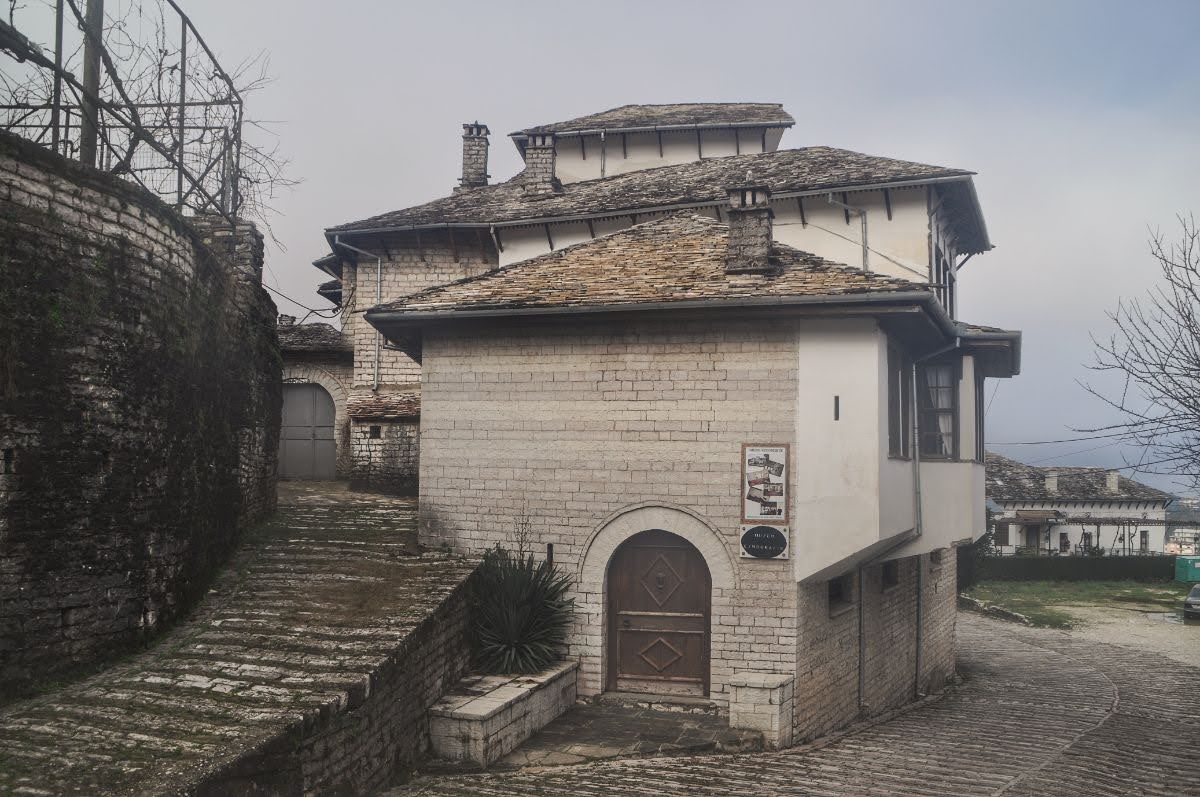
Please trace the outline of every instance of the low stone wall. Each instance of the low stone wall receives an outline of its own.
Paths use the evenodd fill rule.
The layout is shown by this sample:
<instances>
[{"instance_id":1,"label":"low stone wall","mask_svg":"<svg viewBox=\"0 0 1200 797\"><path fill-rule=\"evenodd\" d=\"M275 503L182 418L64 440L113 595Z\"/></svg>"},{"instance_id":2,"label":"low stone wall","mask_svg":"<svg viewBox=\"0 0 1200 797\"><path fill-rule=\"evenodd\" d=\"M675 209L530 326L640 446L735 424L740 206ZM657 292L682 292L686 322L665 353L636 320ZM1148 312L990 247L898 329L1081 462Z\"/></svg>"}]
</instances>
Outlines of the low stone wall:
<instances>
[{"instance_id":1,"label":"low stone wall","mask_svg":"<svg viewBox=\"0 0 1200 797\"><path fill-rule=\"evenodd\" d=\"M540 673L523 676L470 676L431 709L431 730L432 752L440 758L487 767L514 750L536 732L574 705L577 697L578 662L570 661L557 664Z\"/></svg>"},{"instance_id":2,"label":"low stone wall","mask_svg":"<svg viewBox=\"0 0 1200 797\"><path fill-rule=\"evenodd\" d=\"M262 238L247 224L234 231L202 219L187 221L143 190L7 134L0 134L0 478L0 693L18 693L36 679L59 676L143 641L181 614L205 589L217 566L227 558L242 528L274 510L281 367L274 334L275 308L261 286Z\"/></svg>"}]
</instances>

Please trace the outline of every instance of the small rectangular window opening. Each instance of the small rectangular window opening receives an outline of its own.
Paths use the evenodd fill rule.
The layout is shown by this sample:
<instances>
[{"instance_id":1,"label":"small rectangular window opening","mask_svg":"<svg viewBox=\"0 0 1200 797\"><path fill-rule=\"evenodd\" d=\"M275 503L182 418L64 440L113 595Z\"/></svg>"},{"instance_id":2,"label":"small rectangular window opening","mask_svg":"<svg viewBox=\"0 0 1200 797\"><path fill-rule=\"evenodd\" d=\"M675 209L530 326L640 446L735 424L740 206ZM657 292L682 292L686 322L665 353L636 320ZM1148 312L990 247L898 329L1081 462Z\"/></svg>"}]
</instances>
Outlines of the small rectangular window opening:
<instances>
[{"instance_id":1,"label":"small rectangular window opening","mask_svg":"<svg viewBox=\"0 0 1200 797\"><path fill-rule=\"evenodd\" d=\"M834 420L836 421L840 420L840 396L836 395L835 394L833 408L834 406Z\"/></svg>"},{"instance_id":2,"label":"small rectangular window opening","mask_svg":"<svg viewBox=\"0 0 1200 797\"><path fill-rule=\"evenodd\" d=\"M891 560L883 563L881 570L881 588L886 591L891 588L896 587L899 583L899 563L895 560Z\"/></svg>"},{"instance_id":3,"label":"small rectangular window opening","mask_svg":"<svg viewBox=\"0 0 1200 797\"><path fill-rule=\"evenodd\" d=\"M377 439L381 438L381 425L372 425L369 429L369 437L372 439Z\"/></svg>"},{"instance_id":4,"label":"small rectangular window opening","mask_svg":"<svg viewBox=\"0 0 1200 797\"><path fill-rule=\"evenodd\" d=\"M827 582L828 609L831 616L839 614L844 610L853 605L853 591L852 574L848 573L842 575Z\"/></svg>"},{"instance_id":5,"label":"small rectangular window opening","mask_svg":"<svg viewBox=\"0 0 1200 797\"><path fill-rule=\"evenodd\" d=\"M936 567L940 567L943 563L943 557L944 549L938 549L930 552L929 557L931 566Z\"/></svg>"},{"instance_id":6,"label":"small rectangular window opening","mask_svg":"<svg viewBox=\"0 0 1200 797\"><path fill-rule=\"evenodd\" d=\"M14 468L15 452L13 448L4 448L2 456L2 464L0 464L0 473L5 474L10 474L14 472Z\"/></svg>"},{"instance_id":7,"label":"small rectangular window opening","mask_svg":"<svg viewBox=\"0 0 1200 797\"><path fill-rule=\"evenodd\" d=\"M553 565L554 561L554 543L547 543L546 548L546 560L548 564Z\"/></svg>"}]
</instances>

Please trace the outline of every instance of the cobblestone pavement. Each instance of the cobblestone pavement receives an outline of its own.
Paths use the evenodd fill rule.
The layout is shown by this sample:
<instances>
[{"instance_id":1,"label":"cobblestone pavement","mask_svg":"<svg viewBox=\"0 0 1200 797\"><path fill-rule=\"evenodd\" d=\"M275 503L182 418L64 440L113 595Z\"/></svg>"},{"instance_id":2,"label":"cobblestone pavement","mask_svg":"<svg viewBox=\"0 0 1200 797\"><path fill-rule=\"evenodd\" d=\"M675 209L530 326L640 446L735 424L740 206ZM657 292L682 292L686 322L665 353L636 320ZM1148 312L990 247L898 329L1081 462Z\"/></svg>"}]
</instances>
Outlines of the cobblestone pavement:
<instances>
[{"instance_id":1,"label":"cobblestone pavement","mask_svg":"<svg viewBox=\"0 0 1200 797\"><path fill-rule=\"evenodd\" d=\"M1021 797L1160 795L1166 797L1200 796L1200 707L1197 702L1200 668L1180 664L1154 653L1081 639L1066 633L1024 628L960 612L959 619L960 670L966 681L941 699L855 733L784 752L624 760L505 773L424 779L387 793L391 796L512 795L567 796L634 795L787 795L925 797L980 795Z\"/></svg>"},{"instance_id":2,"label":"cobblestone pavement","mask_svg":"<svg viewBox=\"0 0 1200 797\"><path fill-rule=\"evenodd\" d=\"M492 770L577 763L598 759L727 751L762 750L762 733L729 728L728 721L712 713L656 710L633 703L602 703L577 705L552 722L511 753L493 764Z\"/></svg>"},{"instance_id":3,"label":"cobblestone pavement","mask_svg":"<svg viewBox=\"0 0 1200 797\"><path fill-rule=\"evenodd\" d=\"M347 493L337 485L281 486L280 510L272 523L250 535L193 616L146 651L131 657L97 675L41 697L13 704L0 711L0 794L174 794L197 777L228 762L235 755L323 712L337 711L397 644L463 577L467 569L443 553L420 552L415 541L415 501Z\"/></svg>"}]
</instances>

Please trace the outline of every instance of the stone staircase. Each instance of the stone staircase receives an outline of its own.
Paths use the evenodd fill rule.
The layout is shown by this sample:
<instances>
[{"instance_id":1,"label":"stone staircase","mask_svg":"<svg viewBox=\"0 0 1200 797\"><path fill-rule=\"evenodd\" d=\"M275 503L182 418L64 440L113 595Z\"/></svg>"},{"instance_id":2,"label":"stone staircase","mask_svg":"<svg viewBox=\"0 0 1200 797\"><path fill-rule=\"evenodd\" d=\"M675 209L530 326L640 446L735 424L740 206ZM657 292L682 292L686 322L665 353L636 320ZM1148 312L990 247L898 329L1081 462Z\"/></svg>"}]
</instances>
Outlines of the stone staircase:
<instances>
[{"instance_id":1,"label":"stone staircase","mask_svg":"<svg viewBox=\"0 0 1200 797\"><path fill-rule=\"evenodd\" d=\"M97 675L0 710L0 794L222 794L340 790L356 792L381 786L422 751L428 737L426 710L461 675L465 660L462 588L471 564L445 553L422 551L417 545L414 501L284 486L278 517L247 539L192 618L145 651L120 662Z\"/></svg>"}]
</instances>

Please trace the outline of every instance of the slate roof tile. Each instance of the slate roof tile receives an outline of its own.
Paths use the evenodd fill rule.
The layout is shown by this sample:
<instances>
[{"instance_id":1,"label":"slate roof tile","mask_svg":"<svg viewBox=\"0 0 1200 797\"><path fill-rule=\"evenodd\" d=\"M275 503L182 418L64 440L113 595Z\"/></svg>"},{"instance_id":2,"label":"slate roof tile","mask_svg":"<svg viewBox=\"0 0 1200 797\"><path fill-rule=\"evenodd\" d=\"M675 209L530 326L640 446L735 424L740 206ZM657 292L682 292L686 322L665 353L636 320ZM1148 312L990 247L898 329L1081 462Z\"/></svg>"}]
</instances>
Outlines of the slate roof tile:
<instances>
[{"instance_id":1,"label":"slate roof tile","mask_svg":"<svg viewBox=\"0 0 1200 797\"><path fill-rule=\"evenodd\" d=\"M419 417L421 404L420 391L411 391L402 393L355 397L349 400L347 410L349 417L358 420L394 420Z\"/></svg>"},{"instance_id":2,"label":"slate roof tile","mask_svg":"<svg viewBox=\"0 0 1200 797\"><path fill-rule=\"evenodd\" d=\"M306 324L277 324L277 333L281 350L285 352L353 352L352 344L333 326L323 323L310 323Z\"/></svg>"},{"instance_id":3,"label":"slate roof tile","mask_svg":"<svg viewBox=\"0 0 1200 797\"><path fill-rule=\"evenodd\" d=\"M623 230L480 275L423 291L376 309L414 311L617 305L639 303L777 296L805 296L928 290L926 285L837 264L781 244L774 244L772 262L781 270L776 274L726 274L724 258L728 245L728 225L695 213L680 212L635 225Z\"/></svg>"},{"instance_id":4,"label":"slate roof tile","mask_svg":"<svg viewBox=\"0 0 1200 797\"><path fill-rule=\"evenodd\" d=\"M985 458L986 478L986 494L988 499L1004 501L1082 501L1166 501L1174 499L1172 495L1123 476L1118 477L1118 492L1109 492L1106 487L1106 469L1081 467L1041 467L1022 463L988 451ZM1057 493L1046 491L1045 478L1049 472L1058 472Z\"/></svg>"},{"instance_id":5,"label":"slate roof tile","mask_svg":"<svg viewBox=\"0 0 1200 797\"><path fill-rule=\"evenodd\" d=\"M527 128L510 135L546 133L599 129L615 130L658 126L691 125L717 126L739 124L758 124L778 126L792 126L795 120L778 103L673 103L669 104L631 104L564 121Z\"/></svg>"},{"instance_id":6,"label":"slate roof tile","mask_svg":"<svg viewBox=\"0 0 1200 797\"><path fill-rule=\"evenodd\" d=\"M868 155L829 147L811 147L713 158L643 170L602 178L565 184L561 193L535 194L524 191L521 173L506 182L463 191L427 203L328 228L327 233L448 224L487 224L720 201L726 201L728 186L745 184L748 171L755 182L765 185L774 193L842 188L937 178L971 176L969 171Z\"/></svg>"}]
</instances>

